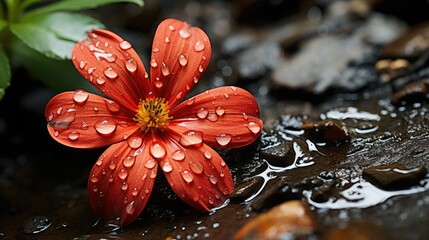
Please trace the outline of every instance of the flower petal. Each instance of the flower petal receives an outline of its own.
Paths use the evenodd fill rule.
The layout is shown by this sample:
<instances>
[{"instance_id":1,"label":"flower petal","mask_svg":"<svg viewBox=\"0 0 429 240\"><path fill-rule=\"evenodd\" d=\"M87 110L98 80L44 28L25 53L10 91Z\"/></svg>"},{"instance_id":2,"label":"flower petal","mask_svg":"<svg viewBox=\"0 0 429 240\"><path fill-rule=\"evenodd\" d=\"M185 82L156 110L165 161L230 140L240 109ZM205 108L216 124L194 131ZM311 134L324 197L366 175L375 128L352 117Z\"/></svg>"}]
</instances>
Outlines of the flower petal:
<instances>
[{"instance_id":1,"label":"flower petal","mask_svg":"<svg viewBox=\"0 0 429 240\"><path fill-rule=\"evenodd\" d=\"M67 146L79 148L92 148L106 146L116 142L121 141L131 135L138 129L138 125L132 119L133 113L111 100L87 92L83 90L77 90L73 92L64 92L57 95L50 100L45 109L45 116L48 123L47 127L49 132L53 139Z\"/></svg>"},{"instance_id":2,"label":"flower petal","mask_svg":"<svg viewBox=\"0 0 429 240\"><path fill-rule=\"evenodd\" d=\"M119 225L126 225L132 222L138 217L145 207L151 194L157 172L158 164L149 154L148 147L151 141L150 139L144 140L140 138L142 145L138 148L132 148L125 142L118 143L111 146L99 157L90 174L88 182L88 193L91 206L94 212L105 220L119 221Z\"/></svg>"},{"instance_id":3,"label":"flower petal","mask_svg":"<svg viewBox=\"0 0 429 240\"><path fill-rule=\"evenodd\" d=\"M173 118L170 122L167 131L171 130L181 135L180 139L184 139L191 135L194 137L198 136L202 137L203 141L210 146L220 148L232 148L244 146L250 144L260 136L263 124L259 117L259 108L257 103L253 96L245 90L237 87L230 86L226 86L209 90L185 101L176 107L172 109L170 113Z\"/></svg>"},{"instance_id":4,"label":"flower petal","mask_svg":"<svg viewBox=\"0 0 429 240\"><path fill-rule=\"evenodd\" d=\"M197 146L192 146L184 147L171 138L165 136L164 141L166 149L166 156L160 160L160 165L165 174L166 178L174 191L182 200L191 206L201 211L205 212L224 203L229 194L233 191L234 185L230 171L218 153L208 146L204 144Z\"/></svg>"},{"instance_id":5,"label":"flower petal","mask_svg":"<svg viewBox=\"0 0 429 240\"><path fill-rule=\"evenodd\" d=\"M72 58L74 64L76 68L81 74L86 79L102 92L105 95L131 110L135 110L138 106L139 100L148 96L151 91L151 85L148 79L148 76L141 60L129 42L125 41L114 33L106 30L94 30L88 33L88 37L77 43L73 49Z\"/></svg>"},{"instance_id":6,"label":"flower petal","mask_svg":"<svg viewBox=\"0 0 429 240\"><path fill-rule=\"evenodd\" d=\"M166 98L169 102L169 106L173 106L187 94L198 81L206 69L209 63L211 55L211 46L208 38L204 31L197 27L194 27L185 22L174 19L167 19L160 23L155 33L152 50L152 57L150 61L150 77L158 96Z\"/></svg>"}]
</instances>

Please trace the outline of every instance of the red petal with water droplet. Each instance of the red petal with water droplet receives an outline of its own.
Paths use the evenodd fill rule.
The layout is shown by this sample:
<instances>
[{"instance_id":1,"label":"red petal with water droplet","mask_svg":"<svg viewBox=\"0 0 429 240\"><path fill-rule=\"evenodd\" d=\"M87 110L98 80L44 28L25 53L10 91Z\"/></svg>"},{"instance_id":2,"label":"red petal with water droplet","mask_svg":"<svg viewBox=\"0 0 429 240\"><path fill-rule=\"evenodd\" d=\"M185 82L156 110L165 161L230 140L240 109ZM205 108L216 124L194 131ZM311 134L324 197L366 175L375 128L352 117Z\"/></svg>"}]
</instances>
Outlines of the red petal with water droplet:
<instances>
[{"instance_id":1,"label":"red petal with water droplet","mask_svg":"<svg viewBox=\"0 0 429 240\"><path fill-rule=\"evenodd\" d=\"M135 110L138 104L140 99L145 98L151 91L151 85L149 80L144 76L147 76L145 68L138 55L127 41L107 30L94 30L88 33L88 37L77 43L73 49L72 58L74 64L76 68L81 74L86 79L102 92L105 95L131 110Z\"/></svg>"},{"instance_id":2,"label":"red petal with water droplet","mask_svg":"<svg viewBox=\"0 0 429 240\"><path fill-rule=\"evenodd\" d=\"M208 38L204 31L197 27L194 27L185 22L174 19L166 19L160 23L155 33L152 50L152 57L150 61L150 77L158 96L164 97L169 101L169 105L172 106L183 98L199 80L206 69L209 63L211 55L211 46Z\"/></svg>"},{"instance_id":3,"label":"red petal with water droplet","mask_svg":"<svg viewBox=\"0 0 429 240\"><path fill-rule=\"evenodd\" d=\"M72 92L64 92L57 95L49 101L45 109L45 116L48 123L47 127L49 132L53 139L67 146L79 148L92 148L106 146L124 140L124 137L132 135L139 128L132 119L134 113L124 108L112 101L94 94L88 93L82 90Z\"/></svg>"},{"instance_id":4,"label":"red petal with water droplet","mask_svg":"<svg viewBox=\"0 0 429 240\"><path fill-rule=\"evenodd\" d=\"M233 191L234 185L231 174L227 166L218 153L207 145L183 147L173 139L164 136L164 141L167 151L166 157L160 161L161 170L166 163L170 165L172 170L165 173L166 178L177 195L185 202L191 206L201 211L206 212L224 203L229 194ZM186 156L182 159L178 160L172 157L178 150L183 152Z\"/></svg>"},{"instance_id":5,"label":"red petal with water droplet","mask_svg":"<svg viewBox=\"0 0 429 240\"><path fill-rule=\"evenodd\" d=\"M150 168L144 166L151 158L147 147L152 140L146 139L140 149L133 149L128 146L127 142L123 142L110 146L100 157L94 166L90 174L88 182L88 193L91 206L95 213L107 221L111 220L116 221L119 219L119 225L126 225L131 223L138 217L145 207L152 192L158 166L156 161L151 164Z\"/></svg>"},{"instance_id":6,"label":"red petal with water droplet","mask_svg":"<svg viewBox=\"0 0 429 240\"><path fill-rule=\"evenodd\" d=\"M226 86L209 90L194 97L182 103L170 111L170 115L174 118L170 122L167 131L171 130L177 133L182 134L190 130L203 132L203 141L210 146L220 148L232 148L241 147L249 144L258 138L262 130L263 124L259 117L259 108L257 103L253 96L247 91L243 89L235 87ZM198 113L203 110L208 112L202 118Z\"/></svg>"}]
</instances>

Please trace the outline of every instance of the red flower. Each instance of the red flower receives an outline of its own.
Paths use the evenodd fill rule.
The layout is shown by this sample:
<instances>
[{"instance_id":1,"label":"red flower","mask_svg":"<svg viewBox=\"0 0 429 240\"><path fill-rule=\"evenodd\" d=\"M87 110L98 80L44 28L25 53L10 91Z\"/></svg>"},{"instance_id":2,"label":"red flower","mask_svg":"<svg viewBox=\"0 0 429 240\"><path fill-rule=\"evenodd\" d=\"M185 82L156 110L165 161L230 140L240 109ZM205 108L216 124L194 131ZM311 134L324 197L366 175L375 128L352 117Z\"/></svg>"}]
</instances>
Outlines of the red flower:
<instances>
[{"instance_id":1,"label":"red flower","mask_svg":"<svg viewBox=\"0 0 429 240\"><path fill-rule=\"evenodd\" d=\"M88 182L88 191L90 203L96 214L107 220L118 220L121 225L130 224L143 211L151 193L159 166L175 193L185 202L195 208L205 212L223 203L233 189L234 185L230 171L218 153L211 148L234 148L248 145L260 135L262 122L259 118L259 108L253 96L245 90L232 86L228 86L212 89L179 103L198 81L208 66L211 55L211 47L208 37L201 29L174 19L167 19L160 24L155 34L153 43L149 77L139 57L129 43L110 31L102 30L94 30L88 33L88 37L79 42L73 49L72 60L78 71L91 83L109 98L105 98L82 90L60 93L47 104L45 112L48 123L48 131L55 140L67 146L79 148L92 148L111 145L97 160L90 174Z\"/></svg>"}]
</instances>

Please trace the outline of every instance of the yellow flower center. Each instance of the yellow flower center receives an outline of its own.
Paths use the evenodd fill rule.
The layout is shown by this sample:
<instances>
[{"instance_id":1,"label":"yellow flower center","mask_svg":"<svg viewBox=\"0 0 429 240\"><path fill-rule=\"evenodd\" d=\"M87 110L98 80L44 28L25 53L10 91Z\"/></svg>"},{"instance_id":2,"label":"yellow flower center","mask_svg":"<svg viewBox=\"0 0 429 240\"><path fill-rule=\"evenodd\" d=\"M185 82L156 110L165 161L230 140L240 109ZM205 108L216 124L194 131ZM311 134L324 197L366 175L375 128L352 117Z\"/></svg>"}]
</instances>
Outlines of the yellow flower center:
<instances>
[{"instance_id":1,"label":"yellow flower center","mask_svg":"<svg viewBox=\"0 0 429 240\"><path fill-rule=\"evenodd\" d=\"M136 116L133 120L137 121L142 130L146 132L154 128L159 129L163 129L167 125L169 121L172 117L169 116L169 110L167 106L168 102L163 98L156 98L150 99L140 100L137 111L135 116Z\"/></svg>"}]
</instances>

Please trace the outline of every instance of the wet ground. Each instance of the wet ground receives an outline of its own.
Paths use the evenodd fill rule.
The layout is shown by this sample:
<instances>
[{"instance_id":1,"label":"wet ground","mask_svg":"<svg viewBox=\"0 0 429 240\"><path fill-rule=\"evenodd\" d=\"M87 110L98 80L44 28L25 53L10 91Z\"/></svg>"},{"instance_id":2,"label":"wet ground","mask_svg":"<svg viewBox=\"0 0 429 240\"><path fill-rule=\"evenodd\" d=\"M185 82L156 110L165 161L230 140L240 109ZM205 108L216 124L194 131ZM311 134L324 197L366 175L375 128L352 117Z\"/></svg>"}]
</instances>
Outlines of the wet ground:
<instances>
[{"instance_id":1,"label":"wet ground","mask_svg":"<svg viewBox=\"0 0 429 240\"><path fill-rule=\"evenodd\" d=\"M34 80L22 69L18 69L4 99L0 103L0 239L377 239L424 239L428 236L429 208L429 160L427 147L429 142L429 27L427 14L429 5L426 1L403 2L399 1L208 1L204 4L188 1L167 5L146 1L144 12L138 12L129 6L109 7L90 13L111 16L104 21L130 39L147 62L155 23L166 17L177 17L202 27L211 36L213 55L209 69L192 94L220 85L234 85L249 89L257 98L265 125L261 138L243 149L219 150L233 173L236 187L228 202L209 214L198 213L177 198L161 175L157 179L155 189L145 210L137 221L123 229L112 223L102 223L93 215L87 201L86 184L89 171L103 149L79 150L63 147L48 136L43 112L45 104L55 93ZM130 17L125 19L116 12L127 13Z\"/></svg>"}]
</instances>

